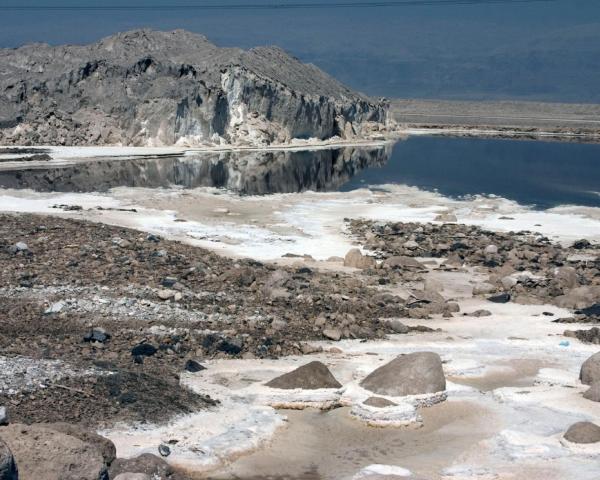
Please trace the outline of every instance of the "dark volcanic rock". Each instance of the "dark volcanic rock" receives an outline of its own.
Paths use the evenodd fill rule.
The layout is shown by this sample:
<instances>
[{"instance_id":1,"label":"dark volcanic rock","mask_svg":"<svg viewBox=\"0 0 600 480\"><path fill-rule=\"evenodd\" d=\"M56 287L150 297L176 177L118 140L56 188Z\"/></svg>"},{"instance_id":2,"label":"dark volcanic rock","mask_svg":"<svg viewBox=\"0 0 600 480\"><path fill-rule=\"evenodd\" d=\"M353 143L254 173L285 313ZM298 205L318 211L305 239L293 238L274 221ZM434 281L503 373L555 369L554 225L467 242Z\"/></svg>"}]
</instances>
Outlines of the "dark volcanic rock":
<instances>
[{"instance_id":1,"label":"dark volcanic rock","mask_svg":"<svg viewBox=\"0 0 600 480\"><path fill-rule=\"evenodd\" d=\"M586 444L595 443L600 442L600 426L594 424L590 422L578 422L571 426L567 431L564 436L565 439L573 443Z\"/></svg>"},{"instance_id":2,"label":"dark volcanic rock","mask_svg":"<svg viewBox=\"0 0 600 480\"><path fill-rule=\"evenodd\" d=\"M203 365L196 360L192 359L188 359L185 364L184 369L188 372L192 373L196 373L207 369Z\"/></svg>"},{"instance_id":3,"label":"dark volcanic rock","mask_svg":"<svg viewBox=\"0 0 600 480\"><path fill-rule=\"evenodd\" d=\"M141 357L146 356L151 356L157 353L157 348L150 344L144 343L134 347L131 351L132 356L136 357L141 356Z\"/></svg>"},{"instance_id":4,"label":"dark volcanic rock","mask_svg":"<svg viewBox=\"0 0 600 480\"><path fill-rule=\"evenodd\" d=\"M488 302L489 301L493 303L506 303L510 302L511 298L511 295L507 293L501 293L503 294L496 295L488 298Z\"/></svg>"},{"instance_id":5,"label":"dark volcanic rock","mask_svg":"<svg viewBox=\"0 0 600 480\"><path fill-rule=\"evenodd\" d=\"M440 392L445 390L446 386L445 378L440 357L436 353L428 352L419 352L400 356L375 370L362 381L360 385L365 389L381 395L398 396L415 395Z\"/></svg>"},{"instance_id":6,"label":"dark volcanic rock","mask_svg":"<svg viewBox=\"0 0 600 480\"><path fill-rule=\"evenodd\" d=\"M0 51L0 144L67 144L72 145L121 143L129 145L174 144L182 139L191 144L211 142L249 143L257 133L259 143L283 142L295 138L328 138L333 136L350 137L368 127L367 122L386 122L388 103L373 101L350 90L314 66L303 64L277 47L264 47L247 50L216 47L203 36L180 30L169 32L138 30L117 34L87 46L54 46L38 44Z\"/></svg>"},{"instance_id":7,"label":"dark volcanic rock","mask_svg":"<svg viewBox=\"0 0 600 480\"><path fill-rule=\"evenodd\" d=\"M265 385L272 388L285 389L310 389L333 388L339 388L342 386L335 378L324 364L318 361L314 361L295 370L274 379Z\"/></svg>"}]
</instances>

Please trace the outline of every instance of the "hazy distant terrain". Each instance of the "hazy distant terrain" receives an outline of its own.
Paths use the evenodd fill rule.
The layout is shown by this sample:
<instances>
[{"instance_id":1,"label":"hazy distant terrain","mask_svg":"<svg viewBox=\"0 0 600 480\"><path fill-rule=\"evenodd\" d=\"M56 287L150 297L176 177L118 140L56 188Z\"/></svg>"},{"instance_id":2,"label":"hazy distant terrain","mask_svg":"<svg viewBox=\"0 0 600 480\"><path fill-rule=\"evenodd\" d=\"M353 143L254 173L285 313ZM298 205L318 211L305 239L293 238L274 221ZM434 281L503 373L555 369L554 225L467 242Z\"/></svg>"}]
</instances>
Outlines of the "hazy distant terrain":
<instances>
[{"instance_id":1,"label":"hazy distant terrain","mask_svg":"<svg viewBox=\"0 0 600 480\"><path fill-rule=\"evenodd\" d=\"M576 104L500 101L494 102L490 101L485 102L397 99L391 102L391 112L394 119L400 123L434 125L497 126L507 127L544 128L554 129L559 128L593 130L600 130L600 104Z\"/></svg>"},{"instance_id":2,"label":"hazy distant terrain","mask_svg":"<svg viewBox=\"0 0 600 480\"><path fill-rule=\"evenodd\" d=\"M297 56L304 62L312 62L342 82L369 95L396 98L436 98L474 100L499 100L510 99L578 103L600 102L600 2L589 0L559 0L547 2L514 3L477 5L441 5L377 8L330 8L287 10L235 10L145 9L137 11L87 10L0 10L0 47L13 47L36 40L53 44L93 42L105 36L139 27L149 27L166 30L180 28L206 34L210 40L220 46L253 47L257 45L277 45ZM127 5L165 5L165 0L128 0ZM97 0L65 1L60 4L83 6L103 5ZM51 0L23 0L20 5L49 5L58 3ZM177 4L198 4L203 2L183 0ZM235 0L224 0L218 4L241 3ZM333 3L335 0L322 0L316 3ZM294 0L279 0L283 5Z\"/></svg>"}]
</instances>

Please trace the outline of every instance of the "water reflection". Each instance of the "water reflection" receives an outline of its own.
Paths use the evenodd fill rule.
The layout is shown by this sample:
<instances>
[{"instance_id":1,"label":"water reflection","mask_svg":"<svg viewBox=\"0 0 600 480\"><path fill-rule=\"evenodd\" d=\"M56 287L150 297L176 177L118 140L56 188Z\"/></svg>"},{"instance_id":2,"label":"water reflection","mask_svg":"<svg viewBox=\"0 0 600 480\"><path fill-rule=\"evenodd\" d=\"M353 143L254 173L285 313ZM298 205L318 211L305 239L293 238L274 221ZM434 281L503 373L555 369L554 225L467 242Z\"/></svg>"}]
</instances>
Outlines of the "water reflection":
<instances>
[{"instance_id":1,"label":"water reflection","mask_svg":"<svg viewBox=\"0 0 600 480\"><path fill-rule=\"evenodd\" d=\"M292 193L309 190L320 191L331 191L339 189L361 170L374 166L385 165L391 154L391 147L372 149L346 147L342 148L311 151L282 151L241 153L237 152L228 152L216 154L196 154L182 157L140 158L125 160L98 160L51 168L29 168L0 172L0 186L11 188L25 188L47 192L97 192L116 187L142 187L153 188L179 186L186 188L209 187L225 188L244 194Z\"/></svg>"}]
</instances>

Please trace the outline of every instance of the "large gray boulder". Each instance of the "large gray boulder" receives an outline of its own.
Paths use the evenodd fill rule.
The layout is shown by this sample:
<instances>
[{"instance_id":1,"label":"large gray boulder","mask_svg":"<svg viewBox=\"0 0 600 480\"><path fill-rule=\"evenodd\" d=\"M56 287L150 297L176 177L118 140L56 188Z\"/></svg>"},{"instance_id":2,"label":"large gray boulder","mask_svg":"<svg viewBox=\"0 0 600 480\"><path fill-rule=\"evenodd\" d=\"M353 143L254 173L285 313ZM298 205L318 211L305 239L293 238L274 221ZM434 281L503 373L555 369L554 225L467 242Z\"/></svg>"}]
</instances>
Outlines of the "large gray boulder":
<instances>
[{"instance_id":1,"label":"large gray boulder","mask_svg":"<svg viewBox=\"0 0 600 480\"><path fill-rule=\"evenodd\" d=\"M600 351L586 360L582 365L580 372L580 379L583 384L587 385L591 385L597 382L600 382Z\"/></svg>"},{"instance_id":2,"label":"large gray boulder","mask_svg":"<svg viewBox=\"0 0 600 480\"><path fill-rule=\"evenodd\" d=\"M12 452L19 472L19 480L108 480L107 467L100 452L94 446L75 437L58 432L39 424L28 426L20 424L13 424L0 428L0 436L6 443Z\"/></svg>"},{"instance_id":3,"label":"large gray boulder","mask_svg":"<svg viewBox=\"0 0 600 480\"><path fill-rule=\"evenodd\" d=\"M578 422L571 426L564 435L565 439L573 443L588 444L600 442L600 426L594 424L590 422Z\"/></svg>"},{"instance_id":4,"label":"large gray boulder","mask_svg":"<svg viewBox=\"0 0 600 480\"><path fill-rule=\"evenodd\" d=\"M401 355L374 371L363 380L360 385L365 389L380 395L395 396L417 395L440 392L446 390L446 383L441 360L438 354L431 352L418 352L406 355Z\"/></svg>"},{"instance_id":5,"label":"large gray boulder","mask_svg":"<svg viewBox=\"0 0 600 480\"><path fill-rule=\"evenodd\" d=\"M373 126L370 122L385 123L387 118L388 102L374 101L349 89L313 65L304 64L277 47L263 47L249 50L216 47L203 36L181 30L167 32L147 30L137 30L117 34L85 46L54 46L39 44L0 50L0 144L59 144L74 145L97 144L156 145L183 143L193 144L226 142L235 144L284 142L294 138L310 138L351 137Z\"/></svg>"},{"instance_id":6,"label":"large gray boulder","mask_svg":"<svg viewBox=\"0 0 600 480\"><path fill-rule=\"evenodd\" d=\"M0 438L0 480L18 480L18 474L13 455L11 451L5 442Z\"/></svg>"},{"instance_id":7,"label":"large gray boulder","mask_svg":"<svg viewBox=\"0 0 600 480\"><path fill-rule=\"evenodd\" d=\"M276 378L268 382L266 386L279 389L311 389L334 388L339 388L342 386L335 378L329 370L326 365L318 361L314 361Z\"/></svg>"}]
</instances>

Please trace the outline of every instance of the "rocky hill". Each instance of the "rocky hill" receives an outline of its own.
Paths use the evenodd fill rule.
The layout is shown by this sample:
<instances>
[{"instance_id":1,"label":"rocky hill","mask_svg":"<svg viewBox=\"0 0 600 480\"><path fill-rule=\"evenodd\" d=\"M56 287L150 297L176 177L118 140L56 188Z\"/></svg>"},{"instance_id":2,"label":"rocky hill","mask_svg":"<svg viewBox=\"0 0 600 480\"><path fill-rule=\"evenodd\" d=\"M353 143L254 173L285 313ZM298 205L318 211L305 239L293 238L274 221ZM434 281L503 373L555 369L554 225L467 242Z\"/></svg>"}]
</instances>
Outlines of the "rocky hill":
<instances>
[{"instance_id":1,"label":"rocky hill","mask_svg":"<svg viewBox=\"0 0 600 480\"><path fill-rule=\"evenodd\" d=\"M52 46L40 44L0 50L0 144L122 145L218 144L259 145L288 142L293 139L365 136L380 129L387 119L387 104L383 101L374 101L349 89L313 65L302 63L277 47L263 47L249 50L216 47L203 36L180 30L169 32L138 30L117 34L87 46Z\"/></svg>"}]
</instances>

